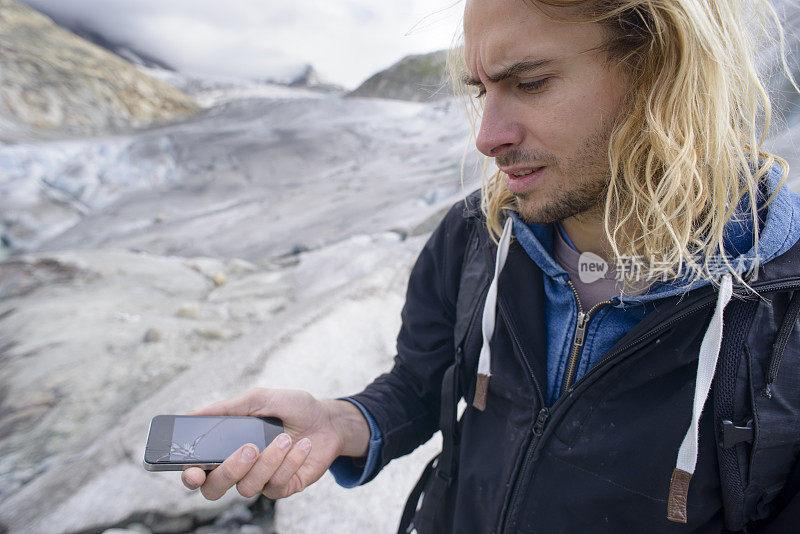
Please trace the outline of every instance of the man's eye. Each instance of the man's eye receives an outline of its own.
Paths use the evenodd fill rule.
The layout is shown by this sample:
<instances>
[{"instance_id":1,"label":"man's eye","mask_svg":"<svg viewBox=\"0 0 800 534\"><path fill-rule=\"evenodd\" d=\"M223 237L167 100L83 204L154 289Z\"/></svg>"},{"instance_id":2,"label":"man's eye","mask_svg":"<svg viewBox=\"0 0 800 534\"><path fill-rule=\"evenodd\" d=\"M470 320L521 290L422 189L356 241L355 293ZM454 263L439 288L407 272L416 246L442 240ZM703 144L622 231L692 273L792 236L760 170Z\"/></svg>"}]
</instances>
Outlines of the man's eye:
<instances>
[{"instance_id":1,"label":"man's eye","mask_svg":"<svg viewBox=\"0 0 800 534\"><path fill-rule=\"evenodd\" d=\"M525 83L521 83L517 86L521 89L526 90L538 90L544 87L550 78L543 78L545 79L538 80L531 82Z\"/></svg>"},{"instance_id":2,"label":"man's eye","mask_svg":"<svg viewBox=\"0 0 800 534\"><path fill-rule=\"evenodd\" d=\"M517 88L527 91L536 91L542 89L548 82L550 78L544 78L532 82L522 83L518 84ZM484 97L486 93L485 87L478 88L478 93L475 97L476 99L480 99Z\"/></svg>"}]
</instances>

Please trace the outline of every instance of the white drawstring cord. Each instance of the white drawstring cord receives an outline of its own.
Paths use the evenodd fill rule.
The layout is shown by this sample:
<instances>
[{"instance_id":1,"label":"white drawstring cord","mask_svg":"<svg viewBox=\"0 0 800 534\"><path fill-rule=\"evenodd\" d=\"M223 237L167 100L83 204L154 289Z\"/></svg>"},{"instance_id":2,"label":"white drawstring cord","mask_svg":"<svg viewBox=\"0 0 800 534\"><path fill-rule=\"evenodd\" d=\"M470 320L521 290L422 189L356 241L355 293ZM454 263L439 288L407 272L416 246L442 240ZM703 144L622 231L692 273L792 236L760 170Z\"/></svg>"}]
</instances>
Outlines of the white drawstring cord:
<instances>
[{"instance_id":1,"label":"white drawstring cord","mask_svg":"<svg viewBox=\"0 0 800 534\"><path fill-rule=\"evenodd\" d=\"M689 483L696 467L698 453L699 419L708 396L715 372L723 335L723 312L732 296L732 280L730 272L722 276L715 310L701 344L697 371L691 423L678 452L677 462L670 483L667 518L671 521L687 523L687 504Z\"/></svg>"},{"instance_id":2,"label":"white drawstring cord","mask_svg":"<svg viewBox=\"0 0 800 534\"><path fill-rule=\"evenodd\" d=\"M506 220L498 246L495 266L494 277L489 287L484 305L482 320L482 328L483 340L478 365L475 394L473 401L473 406L481 411L485 409L489 379L491 375L491 360L490 341L494 333L496 319L497 299L497 290L499 275L503 268L507 258L513 227L513 220L510 215Z\"/></svg>"}]
</instances>

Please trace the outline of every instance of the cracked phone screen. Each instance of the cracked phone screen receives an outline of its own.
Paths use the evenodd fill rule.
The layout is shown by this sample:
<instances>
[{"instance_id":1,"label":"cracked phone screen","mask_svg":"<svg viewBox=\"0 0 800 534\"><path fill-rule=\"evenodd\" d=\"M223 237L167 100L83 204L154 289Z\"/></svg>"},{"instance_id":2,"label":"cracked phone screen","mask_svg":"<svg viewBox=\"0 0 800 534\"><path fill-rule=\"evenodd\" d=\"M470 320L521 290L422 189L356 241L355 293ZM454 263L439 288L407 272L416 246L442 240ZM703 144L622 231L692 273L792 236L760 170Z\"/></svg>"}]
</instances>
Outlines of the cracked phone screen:
<instances>
[{"instance_id":1,"label":"cracked phone screen","mask_svg":"<svg viewBox=\"0 0 800 534\"><path fill-rule=\"evenodd\" d=\"M224 417L196 417L176 417L174 421L173 433L169 456L171 462L189 461L194 462L221 462L245 443L252 443L262 450L266 447L263 422L256 418Z\"/></svg>"}]
</instances>

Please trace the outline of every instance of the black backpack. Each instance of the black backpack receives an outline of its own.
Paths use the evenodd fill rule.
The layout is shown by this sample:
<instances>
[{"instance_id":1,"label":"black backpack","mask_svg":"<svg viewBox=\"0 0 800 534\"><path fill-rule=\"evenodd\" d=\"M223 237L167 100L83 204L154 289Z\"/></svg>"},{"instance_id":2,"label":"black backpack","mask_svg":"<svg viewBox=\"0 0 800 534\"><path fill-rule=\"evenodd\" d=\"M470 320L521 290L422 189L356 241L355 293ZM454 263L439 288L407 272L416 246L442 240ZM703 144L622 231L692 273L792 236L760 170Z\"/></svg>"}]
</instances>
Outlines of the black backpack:
<instances>
[{"instance_id":1,"label":"black backpack","mask_svg":"<svg viewBox=\"0 0 800 534\"><path fill-rule=\"evenodd\" d=\"M786 461L797 462L800 445L800 428L796 428L797 414L800 410L800 361L783 366L784 379L798 386L794 398L773 399L773 385L778 376L785 347L800 313L800 290L794 286L775 298L775 317L781 321L768 361L757 361L745 344L745 337L757 311L757 300L732 299L724 310L725 332L713 386L713 405L721 486L726 527L733 532L746 530L747 524L771 517L775 509L787 504L780 499L784 488L800 489L800 465L794 464L787 479ZM479 309L481 299L490 281L482 266L477 229L473 228L465 254L456 313L455 338L456 360L445 372L442 384L440 423L443 441L442 451L429 462L407 500L397 534L439 534L452 531L451 518L443 510L453 510L452 503L446 502L449 487L456 483L460 436L457 415L457 405L462 395L458 377L462 358L463 343ZM787 418L787 404L795 418Z\"/></svg>"}]
</instances>

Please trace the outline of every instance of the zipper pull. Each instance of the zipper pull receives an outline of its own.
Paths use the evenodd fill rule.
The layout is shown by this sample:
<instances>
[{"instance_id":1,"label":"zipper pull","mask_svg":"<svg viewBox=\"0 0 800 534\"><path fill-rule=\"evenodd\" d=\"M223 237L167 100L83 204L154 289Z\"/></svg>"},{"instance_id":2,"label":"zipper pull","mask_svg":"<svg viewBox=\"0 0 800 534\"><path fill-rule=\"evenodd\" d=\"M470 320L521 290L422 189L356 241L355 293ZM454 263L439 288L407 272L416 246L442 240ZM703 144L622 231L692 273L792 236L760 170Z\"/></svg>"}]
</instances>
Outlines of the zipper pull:
<instances>
[{"instance_id":1,"label":"zipper pull","mask_svg":"<svg viewBox=\"0 0 800 534\"><path fill-rule=\"evenodd\" d=\"M549 416L549 412L548 408L542 408L538 413L536 421L533 429L536 436L542 436L544 426Z\"/></svg>"},{"instance_id":2,"label":"zipper pull","mask_svg":"<svg viewBox=\"0 0 800 534\"><path fill-rule=\"evenodd\" d=\"M584 340L586 325L588 321L588 314L579 311L576 331L574 344L577 348L583 344Z\"/></svg>"}]
</instances>

